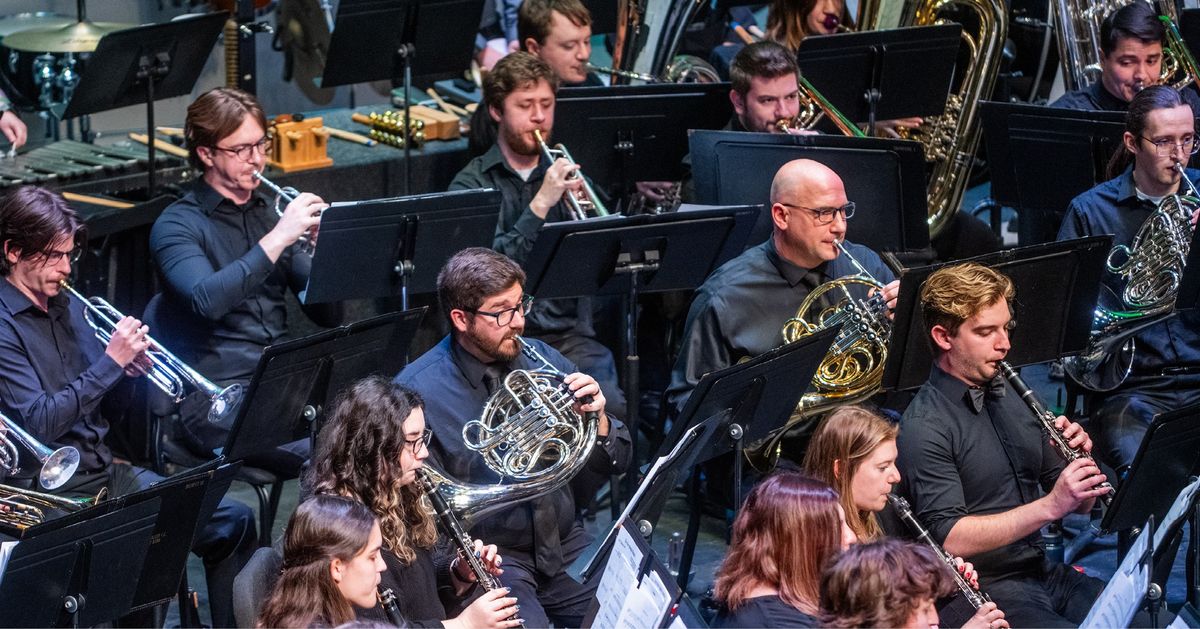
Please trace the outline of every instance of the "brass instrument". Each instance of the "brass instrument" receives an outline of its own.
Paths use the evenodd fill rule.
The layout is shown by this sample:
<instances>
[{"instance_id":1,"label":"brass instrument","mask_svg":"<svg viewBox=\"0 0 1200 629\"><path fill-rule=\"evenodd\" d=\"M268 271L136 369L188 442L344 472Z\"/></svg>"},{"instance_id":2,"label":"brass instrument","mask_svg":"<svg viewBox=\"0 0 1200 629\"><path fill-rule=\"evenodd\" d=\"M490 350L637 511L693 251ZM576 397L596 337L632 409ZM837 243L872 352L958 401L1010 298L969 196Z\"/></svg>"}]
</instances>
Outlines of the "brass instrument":
<instances>
[{"instance_id":1,"label":"brass instrument","mask_svg":"<svg viewBox=\"0 0 1200 629\"><path fill-rule=\"evenodd\" d=\"M844 24L838 16L832 15L828 15L824 18L823 23L824 27L837 33L854 32L856 30Z\"/></svg>"},{"instance_id":2,"label":"brass instrument","mask_svg":"<svg viewBox=\"0 0 1200 629\"><path fill-rule=\"evenodd\" d=\"M796 118L791 120L781 119L774 124L781 133L789 133L791 129L811 129L826 115L847 137L866 137L866 134L843 114L827 99L803 76L797 75L801 108Z\"/></svg>"},{"instance_id":3,"label":"brass instrument","mask_svg":"<svg viewBox=\"0 0 1200 629\"><path fill-rule=\"evenodd\" d=\"M1038 419L1044 431L1050 439L1051 443L1068 464L1079 459L1091 459L1091 454L1081 449L1072 448L1054 424L1055 415L1044 407L1036 395L1010 365L1005 361L998 361L998 366L1001 374L1018 394ZM1108 507L1116 490L1107 480L1095 487L1106 489L1107 493L1100 496L1101 501Z\"/></svg>"},{"instance_id":4,"label":"brass instrument","mask_svg":"<svg viewBox=\"0 0 1200 629\"><path fill-rule=\"evenodd\" d=\"M1106 16L1128 4L1128 0L1054 0L1051 5L1062 74L1066 91L1074 91L1091 86L1101 78L1101 46L1100 27Z\"/></svg>"},{"instance_id":5,"label":"brass instrument","mask_svg":"<svg viewBox=\"0 0 1200 629\"><path fill-rule=\"evenodd\" d=\"M242 398L242 386L236 383L223 388L213 383L185 363L148 335L150 347L145 353L153 366L146 375L152 383L178 403L185 398L185 384L204 393L210 399L210 407L207 417L209 422L218 423L230 417L235 412ZM95 337L106 346L111 340L115 328L124 315L105 300L99 297L85 298L71 287L67 282L63 280L61 287L85 305L84 315L89 326L94 330Z\"/></svg>"},{"instance_id":6,"label":"brass instrument","mask_svg":"<svg viewBox=\"0 0 1200 629\"><path fill-rule=\"evenodd\" d=\"M1170 86L1177 90L1181 90L1200 79L1200 68L1187 45L1184 41L1174 21L1170 15L1160 15L1158 19L1163 22L1165 35L1160 81ZM1162 2L1160 7L1174 7L1171 2Z\"/></svg>"},{"instance_id":7,"label":"brass instrument","mask_svg":"<svg viewBox=\"0 0 1200 629\"><path fill-rule=\"evenodd\" d=\"M915 516L907 500L895 494L889 493L886 498L902 521L903 520L920 542L924 543L932 549L938 557L946 564L953 576L956 586L973 608L978 609L991 600L989 596L973 586L959 570L955 558L933 539L929 532Z\"/></svg>"},{"instance_id":8,"label":"brass instrument","mask_svg":"<svg viewBox=\"0 0 1200 629\"><path fill-rule=\"evenodd\" d=\"M91 506L103 500L107 495L107 488L102 489L95 497L83 499L71 499L0 484L0 519L0 523L19 529L24 529L44 522L47 518L46 511L56 510L72 513Z\"/></svg>"},{"instance_id":9,"label":"brass instrument","mask_svg":"<svg viewBox=\"0 0 1200 629\"><path fill-rule=\"evenodd\" d=\"M10 418L0 412L0 468L4 468L11 475L19 471L19 450L15 447L18 443L34 454L42 465L38 477L39 485L45 489L52 490L62 486L73 476L80 462L79 450L69 445L53 450L41 443Z\"/></svg>"},{"instance_id":10,"label":"brass instrument","mask_svg":"<svg viewBox=\"0 0 1200 629\"><path fill-rule=\"evenodd\" d=\"M810 385L811 391L806 391L788 421L764 441L747 449L751 461L761 468L773 466L779 454L779 443L786 432L799 423L836 406L855 403L871 396L880 389L892 324L887 317L887 304L882 292L884 285L875 278L838 241L837 246L856 268L859 274L826 282L811 292L800 305L795 316L785 322L781 334L785 345L833 326L841 325L839 333L815 373ZM861 286L875 292L866 299L857 299L850 292L851 286ZM826 309L820 306L823 296L839 293L843 298L835 305Z\"/></svg>"},{"instance_id":11,"label":"brass instrument","mask_svg":"<svg viewBox=\"0 0 1200 629\"><path fill-rule=\"evenodd\" d=\"M667 0L648 2L641 0L622 0L618 3L617 32L612 56L614 69L658 77L667 77L669 65L678 64L678 50L687 27L707 3L702 0ZM622 79L619 75L614 77L614 81Z\"/></svg>"},{"instance_id":12,"label":"brass instrument","mask_svg":"<svg viewBox=\"0 0 1200 629\"><path fill-rule=\"evenodd\" d=\"M289 186L281 187L268 179L259 171L253 171L253 177L264 184L276 194L273 203L274 211L278 217L282 217L287 205L293 201L301 193L293 187ZM307 234L299 236L298 242L301 243L303 251L311 255L315 251L315 246Z\"/></svg>"},{"instance_id":13,"label":"brass instrument","mask_svg":"<svg viewBox=\"0 0 1200 629\"><path fill-rule=\"evenodd\" d=\"M1093 391L1109 391L1119 386L1130 373L1136 349L1132 335L1172 315L1192 239L1191 215L1200 205L1200 194L1187 176L1181 163L1174 165L1182 180L1190 189L1190 195L1172 195L1165 198L1141 226L1131 245L1117 245L1112 248L1106 261L1107 270L1125 280L1125 286L1119 299L1124 309L1111 309L1098 305L1095 311L1088 345L1080 355L1063 358L1064 371L1081 385Z\"/></svg>"},{"instance_id":14,"label":"brass instrument","mask_svg":"<svg viewBox=\"0 0 1200 629\"><path fill-rule=\"evenodd\" d=\"M584 220L591 214L598 216L607 216L609 212L588 181L580 175L579 170L575 170L568 180L583 179L582 190L577 194L569 191L563 194L563 199L568 205L573 220ZM560 158L565 159L572 164L577 164L565 147L561 143L557 144L552 148L547 145L540 130L534 129L534 135L543 155L552 163Z\"/></svg>"},{"instance_id":15,"label":"brass instrument","mask_svg":"<svg viewBox=\"0 0 1200 629\"><path fill-rule=\"evenodd\" d=\"M630 81L640 81L646 83L713 83L720 82L720 76L716 69L709 63L700 58L693 55L676 55L668 64L661 75L655 75L610 67L599 66L588 63L587 70Z\"/></svg>"},{"instance_id":16,"label":"brass instrument","mask_svg":"<svg viewBox=\"0 0 1200 629\"><path fill-rule=\"evenodd\" d=\"M475 485L463 483L428 465L423 468L423 474L437 489L455 515L468 526L483 515L556 490L567 484L586 463L596 442L599 427L598 414L590 412L581 417L574 409L575 398L564 382L565 374L555 368L522 338L517 337L521 350L529 359L542 364L537 370L515 370L507 374L502 385L487 401L479 419L465 424L461 437L468 448L481 454L487 467L500 476L502 481L493 484Z\"/></svg>"}]
</instances>

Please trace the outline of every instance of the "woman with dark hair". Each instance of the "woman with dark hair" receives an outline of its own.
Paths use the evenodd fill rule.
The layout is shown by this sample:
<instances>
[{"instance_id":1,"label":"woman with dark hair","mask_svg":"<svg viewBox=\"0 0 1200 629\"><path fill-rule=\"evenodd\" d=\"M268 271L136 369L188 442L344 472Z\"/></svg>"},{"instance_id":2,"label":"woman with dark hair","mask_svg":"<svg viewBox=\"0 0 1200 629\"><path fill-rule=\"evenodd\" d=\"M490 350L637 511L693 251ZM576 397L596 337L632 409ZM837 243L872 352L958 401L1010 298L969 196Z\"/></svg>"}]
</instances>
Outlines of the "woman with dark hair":
<instances>
[{"instance_id":1,"label":"woman with dark hair","mask_svg":"<svg viewBox=\"0 0 1200 629\"><path fill-rule=\"evenodd\" d=\"M853 29L853 20L843 0L773 0L768 13L766 32L767 38L780 43L795 51L806 36L837 33L842 27Z\"/></svg>"},{"instance_id":2,"label":"woman with dark hair","mask_svg":"<svg viewBox=\"0 0 1200 629\"><path fill-rule=\"evenodd\" d=\"M794 472L779 472L764 479L749 493L734 522L731 546L715 580L715 596L722 607L713 626L724 627L819 627L819 583L821 571L828 560L855 541L854 535L845 522L836 492L827 485Z\"/></svg>"},{"instance_id":3,"label":"woman with dark hair","mask_svg":"<svg viewBox=\"0 0 1200 629\"><path fill-rule=\"evenodd\" d=\"M455 609L474 588L475 576L447 544L439 545L434 519L423 503L423 494L416 484L417 474L426 459L431 432L426 428L422 400L414 391L377 376L356 382L338 398L329 423L319 435L311 484L315 492L344 496L362 502L379 518L383 542L383 557L387 566L382 585L394 591L401 614L418 626L475 627L518 627L518 620L511 620L517 609L515 600L503 588L487 592L465 607L457 617L449 618L448 608ZM502 572L495 545L485 546L476 539L475 551L496 575ZM356 610L359 618L386 620L380 607Z\"/></svg>"},{"instance_id":4,"label":"woman with dark hair","mask_svg":"<svg viewBox=\"0 0 1200 629\"><path fill-rule=\"evenodd\" d=\"M337 496L319 495L301 504L293 514L287 526L284 543L282 572L260 614L258 627L334 627L354 619L353 606L374 607L381 573L386 567L381 557L382 535L377 519L365 505L354 500Z\"/></svg>"}]
</instances>

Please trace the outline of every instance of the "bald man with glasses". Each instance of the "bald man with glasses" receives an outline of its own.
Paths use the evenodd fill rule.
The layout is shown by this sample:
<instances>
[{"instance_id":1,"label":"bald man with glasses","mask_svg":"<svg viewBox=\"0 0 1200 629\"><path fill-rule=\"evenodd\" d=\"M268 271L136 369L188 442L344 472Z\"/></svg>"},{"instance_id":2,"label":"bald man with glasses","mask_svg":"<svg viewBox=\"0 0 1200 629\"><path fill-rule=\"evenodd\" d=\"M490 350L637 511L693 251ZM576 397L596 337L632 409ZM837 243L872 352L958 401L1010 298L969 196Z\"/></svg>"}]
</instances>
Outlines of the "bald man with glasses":
<instances>
[{"instance_id":1,"label":"bald man with glasses","mask_svg":"<svg viewBox=\"0 0 1200 629\"><path fill-rule=\"evenodd\" d=\"M813 289L831 280L857 274L859 269L839 250L838 242L884 286L884 294L893 305L898 287L894 275L874 251L846 240L849 219L854 216L856 205L847 198L843 182L835 172L814 160L794 160L781 167L772 181L770 211L774 227L769 239L718 268L696 292L687 317L682 346L674 367L668 394L669 403L678 411L703 375L783 345L781 330L786 320L795 316L800 305ZM865 291L855 297L867 298ZM853 293L862 287L851 287Z\"/></svg>"}]
</instances>

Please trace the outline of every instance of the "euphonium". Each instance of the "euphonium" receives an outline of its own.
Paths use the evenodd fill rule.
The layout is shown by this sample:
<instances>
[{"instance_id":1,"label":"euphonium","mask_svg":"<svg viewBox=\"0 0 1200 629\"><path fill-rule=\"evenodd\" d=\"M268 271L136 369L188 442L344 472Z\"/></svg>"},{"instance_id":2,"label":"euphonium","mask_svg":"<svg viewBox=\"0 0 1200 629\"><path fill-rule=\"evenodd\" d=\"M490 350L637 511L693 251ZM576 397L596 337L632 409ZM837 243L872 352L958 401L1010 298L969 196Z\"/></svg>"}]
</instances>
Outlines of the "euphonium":
<instances>
[{"instance_id":1,"label":"euphonium","mask_svg":"<svg viewBox=\"0 0 1200 629\"><path fill-rule=\"evenodd\" d=\"M106 497L107 489L103 487L95 497L83 499L73 499L22 489L8 485L0 484L0 508L0 523L22 529L47 521L46 511L54 509L70 513L92 506Z\"/></svg>"},{"instance_id":2,"label":"euphonium","mask_svg":"<svg viewBox=\"0 0 1200 629\"><path fill-rule=\"evenodd\" d=\"M202 392L210 399L210 407L207 417L210 422L219 423L235 412L242 397L242 386L236 383L223 388L216 385L182 361L151 337L147 337L151 347L145 352L152 365L147 375L148 379L177 403L185 398L185 383ZM72 288L67 282L63 281L60 286L85 305L84 316L89 326L94 330L95 337L106 346L111 340L115 328L124 315L101 297L86 298Z\"/></svg>"},{"instance_id":3,"label":"euphonium","mask_svg":"<svg viewBox=\"0 0 1200 629\"><path fill-rule=\"evenodd\" d=\"M655 75L610 67L599 66L588 63L587 70L630 81L641 81L645 83L715 83L721 80L718 72L711 64L693 55L676 55L667 65L662 75Z\"/></svg>"},{"instance_id":4,"label":"euphonium","mask_svg":"<svg viewBox=\"0 0 1200 629\"><path fill-rule=\"evenodd\" d=\"M597 216L605 216L609 214L607 209L588 181L579 174L579 170L575 170L569 180L583 179L582 188L579 194L568 192L564 193L563 198L570 208L573 220L582 220L588 218L589 214ZM535 129L533 133L540 148L546 159L552 162L560 158L565 159L573 165L577 163L561 143L552 148L547 145L540 130Z\"/></svg>"},{"instance_id":5,"label":"euphonium","mask_svg":"<svg viewBox=\"0 0 1200 629\"><path fill-rule=\"evenodd\" d=\"M1200 79L1200 68L1187 45L1184 41L1172 17L1168 15L1160 15L1159 20L1163 23L1165 36L1161 74L1161 81L1177 90L1181 90ZM1173 3L1163 2L1162 7L1171 7Z\"/></svg>"},{"instance_id":6,"label":"euphonium","mask_svg":"<svg viewBox=\"0 0 1200 629\"><path fill-rule=\"evenodd\" d=\"M275 197L273 203L273 209L277 216L282 217L286 206L292 202L300 192L291 186L281 187L268 179L259 171L253 171L253 177L260 181L275 193ZM302 243L303 250L309 254L313 253L315 246L307 234L299 236L298 242Z\"/></svg>"},{"instance_id":7,"label":"euphonium","mask_svg":"<svg viewBox=\"0 0 1200 629\"><path fill-rule=\"evenodd\" d=\"M423 473L445 500L455 515L469 527L470 523L489 513L554 491L566 485L587 462L596 441L599 425L597 413L586 413L582 418L574 409L575 398L564 382L565 374L555 368L522 338L517 337L522 353L543 366L535 370L515 370L507 374L502 384L487 401L479 419L469 422L464 426L461 437L468 448L481 454L488 468L502 477L498 483L487 485L465 484L428 465L423 468Z\"/></svg>"},{"instance_id":8,"label":"euphonium","mask_svg":"<svg viewBox=\"0 0 1200 629\"><path fill-rule=\"evenodd\" d=\"M0 412L0 468L4 468L11 475L19 471L19 451L16 447L17 442L34 454L42 466L38 475L39 485L45 489L52 490L61 486L73 476L80 462L79 450L69 445L53 450L42 444L15 422Z\"/></svg>"}]
</instances>

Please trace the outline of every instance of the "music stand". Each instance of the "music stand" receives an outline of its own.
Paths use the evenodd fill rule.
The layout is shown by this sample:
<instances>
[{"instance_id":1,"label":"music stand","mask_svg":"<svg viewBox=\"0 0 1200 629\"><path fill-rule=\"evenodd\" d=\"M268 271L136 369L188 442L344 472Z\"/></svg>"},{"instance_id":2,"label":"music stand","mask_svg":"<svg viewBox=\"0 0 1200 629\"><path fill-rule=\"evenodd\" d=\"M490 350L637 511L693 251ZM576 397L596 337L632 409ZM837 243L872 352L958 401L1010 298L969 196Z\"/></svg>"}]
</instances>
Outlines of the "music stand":
<instances>
[{"instance_id":1,"label":"music stand","mask_svg":"<svg viewBox=\"0 0 1200 629\"><path fill-rule=\"evenodd\" d=\"M323 214L320 235L306 287L299 300L305 304L333 302L350 299L401 296L402 309L408 310L408 292L423 293L436 292L436 275L453 254L468 246L492 247L502 196L494 189L450 192L347 203L335 203Z\"/></svg>"},{"instance_id":2,"label":"music stand","mask_svg":"<svg viewBox=\"0 0 1200 629\"><path fill-rule=\"evenodd\" d=\"M379 374L391 378L404 366L408 349L426 308L387 314L299 339L267 347L260 358L221 455L228 461L237 461L305 437L315 438L324 410L344 387L368 375Z\"/></svg>"},{"instance_id":3,"label":"music stand","mask_svg":"<svg viewBox=\"0 0 1200 629\"><path fill-rule=\"evenodd\" d=\"M1157 627L1158 604L1162 597L1162 589L1152 582L1151 574L1153 558L1158 549L1154 543L1154 519L1150 518L1143 523L1144 527L1133 548L1134 552L1125 557L1081 624L1081 629L1099 629L1111 627L1129 627L1143 599L1149 601L1152 627Z\"/></svg>"},{"instance_id":4,"label":"music stand","mask_svg":"<svg viewBox=\"0 0 1200 629\"><path fill-rule=\"evenodd\" d=\"M1016 294L1011 306L1017 326L1011 331L1011 349L1006 360L1015 366L1045 362L1063 355L1081 352L1087 344L1107 255L1111 247L1111 236L1104 235L1018 248L950 263L906 269L901 272L899 293L881 388L888 391L917 388L927 380L933 363L933 355L922 318L919 297L919 289L929 275L941 267L972 261L991 267L1007 275L1015 284Z\"/></svg>"},{"instance_id":5,"label":"music stand","mask_svg":"<svg viewBox=\"0 0 1200 629\"><path fill-rule=\"evenodd\" d=\"M146 104L147 136L152 139L155 135L154 101L190 94L207 61L228 16L221 12L121 30L103 36L90 58L63 116L66 119L142 103ZM156 144L151 141L148 145L148 198L154 198L156 181Z\"/></svg>"},{"instance_id":6,"label":"music stand","mask_svg":"<svg viewBox=\"0 0 1200 629\"><path fill-rule=\"evenodd\" d=\"M476 35L485 0L398 0L391 2L372 0L340 0L320 86L325 88L379 80L403 81L404 94L410 94L413 74L435 78L448 78L470 65ZM406 141L404 145L404 194L411 192L410 158L412 142ZM408 97L404 106L404 129L408 129L411 123Z\"/></svg>"},{"instance_id":7,"label":"music stand","mask_svg":"<svg viewBox=\"0 0 1200 629\"><path fill-rule=\"evenodd\" d=\"M69 525L31 527L13 550L0 583L0 625L7 627L91 626L112 621L130 610L138 583L128 576L141 573L160 511L161 499L156 498L131 505L91 510L80 519L72 519Z\"/></svg>"},{"instance_id":8,"label":"music stand","mask_svg":"<svg viewBox=\"0 0 1200 629\"><path fill-rule=\"evenodd\" d=\"M991 197L1001 205L1015 208L1019 214L1019 244L1035 244L1055 239L1065 209L1076 196L1107 180L1107 163L1115 151L1122 150L1122 137L1125 131L1124 114L1118 112L1070 110L1025 104L983 101L980 105L984 142L992 177Z\"/></svg>"},{"instance_id":9,"label":"music stand","mask_svg":"<svg viewBox=\"0 0 1200 629\"><path fill-rule=\"evenodd\" d=\"M645 627L662 627L671 617L677 603L684 592L672 581L668 567L664 564L647 541L639 533L635 523L622 519L614 523L613 533L620 536L620 552L606 562L605 570L595 595L591 601L582 626L600 629L632 626Z\"/></svg>"},{"instance_id":10,"label":"music stand","mask_svg":"<svg viewBox=\"0 0 1200 629\"><path fill-rule=\"evenodd\" d=\"M612 197L620 197L633 190L635 181L678 181L683 176L681 161L688 151L688 132L692 129L721 129L733 115L728 83L667 83L632 86L565 88L557 92L553 141L568 147L573 158L584 166L588 177L604 185Z\"/></svg>"},{"instance_id":11,"label":"music stand","mask_svg":"<svg viewBox=\"0 0 1200 629\"><path fill-rule=\"evenodd\" d=\"M794 159L806 158L818 161L836 171L844 182L848 198L857 202L857 212L848 231L851 241L878 251L915 251L929 247L927 216L926 166L921 144L910 141L825 135L812 136L697 130L689 138L697 202L713 204L760 202L769 207L771 183L779 167ZM771 234L772 222L768 211L760 214L749 244L759 244ZM744 168L744 164L755 164L753 169Z\"/></svg>"},{"instance_id":12,"label":"music stand","mask_svg":"<svg viewBox=\"0 0 1200 629\"><path fill-rule=\"evenodd\" d=\"M851 120L868 122L868 135L874 135L875 120L938 115L944 112L961 44L961 26L957 24L935 25L807 37L802 41L797 54L797 62L803 74L819 92Z\"/></svg>"}]
</instances>

